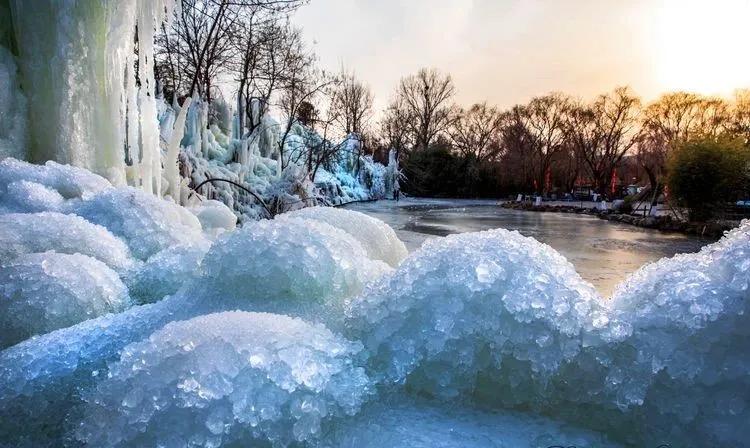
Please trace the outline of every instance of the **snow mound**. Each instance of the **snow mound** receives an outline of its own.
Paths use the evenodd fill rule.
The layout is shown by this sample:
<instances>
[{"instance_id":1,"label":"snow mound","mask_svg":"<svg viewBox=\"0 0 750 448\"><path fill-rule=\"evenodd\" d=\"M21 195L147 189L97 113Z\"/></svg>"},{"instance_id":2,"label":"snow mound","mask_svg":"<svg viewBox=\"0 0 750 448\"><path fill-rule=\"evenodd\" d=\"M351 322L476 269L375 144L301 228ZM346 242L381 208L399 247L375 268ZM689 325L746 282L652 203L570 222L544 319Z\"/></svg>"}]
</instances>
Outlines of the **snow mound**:
<instances>
[{"instance_id":1,"label":"snow mound","mask_svg":"<svg viewBox=\"0 0 750 448\"><path fill-rule=\"evenodd\" d=\"M372 259L384 261L392 267L395 267L409 254L404 244L396 235L393 229L382 221L359 212L330 207L310 207L287 213L280 217L296 217L323 222L333 226L349 234L362 244L368 255Z\"/></svg>"},{"instance_id":2,"label":"snow mound","mask_svg":"<svg viewBox=\"0 0 750 448\"><path fill-rule=\"evenodd\" d=\"M144 260L158 252L171 246L191 244L203 240L202 230L199 220L186 209L172 202L160 199L143 191L130 187L109 189L73 206L71 211L91 222L101 225L117 236L123 238L136 258Z\"/></svg>"},{"instance_id":3,"label":"snow mound","mask_svg":"<svg viewBox=\"0 0 750 448\"><path fill-rule=\"evenodd\" d=\"M85 169L57 163L53 161L48 161L43 165L37 165L11 158L0 161L0 195L4 194L11 183L24 180L42 185L56 191L65 199L82 198L88 198L100 192L112 187L109 181Z\"/></svg>"},{"instance_id":4,"label":"snow mound","mask_svg":"<svg viewBox=\"0 0 750 448\"><path fill-rule=\"evenodd\" d=\"M226 231L230 231L235 229L237 224L237 217L232 210L220 201L212 200L206 200L197 205L187 209L198 218L202 226L203 230L212 235L217 235Z\"/></svg>"},{"instance_id":5,"label":"snow mound","mask_svg":"<svg viewBox=\"0 0 750 448\"><path fill-rule=\"evenodd\" d=\"M121 313L109 314L21 342L0 352L0 440L8 446L58 447L70 429L69 425L77 423L80 404L79 395L91 387L96 379L107 374L107 362L116 359L123 347L133 342L141 340L171 321L193 317L197 311L194 304L183 297L170 297L156 303L133 307Z\"/></svg>"},{"instance_id":6,"label":"snow mound","mask_svg":"<svg viewBox=\"0 0 750 448\"><path fill-rule=\"evenodd\" d=\"M482 387L491 391L501 388L508 394L527 401L530 381L543 382L564 362L575 356L580 349L582 333L593 325L588 317L602 314L595 289L582 280L568 261L551 247L515 232L499 229L479 233L456 235L429 241L408 257L394 273L366 289L362 295L354 299L349 313L347 326L352 336L362 341L372 357L370 363L379 380L399 383L407 379L410 387L442 398L452 398L462 394L481 393Z\"/></svg>"},{"instance_id":7,"label":"snow mound","mask_svg":"<svg viewBox=\"0 0 750 448\"><path fill-rule=\"evenodd\" d=\"M135 269L133 273L127 276L125 280L132 298L140 303L148 303L157 301L168 295L174 294L183 286L198 278L201 273L200 269L201 263L210 246L209 242L200 240L194 244L174 246L163 250L150 257L147 261Z\"/></svg>"},{"instance_id":8,"label":"snow mound","mask_svg":"<svg viewBox=\"0 0 750 448\"><path fill-rule=\"evenodd\" d=\"M22 254L52 251L68 254L78 253L92 257L106 264L111 268L120 273L133 266L134 262L126 245L103 227L92 224L80 217L51 212L27 214L10 214L0 215L0 260L9 261Z\"/></svg>"},{"instance_id":9,"label":"snow mound","mask_svg":"<svg viewBox=\"0 0 750 448\"><path fill-rule=\"evenodd\" d=\"M65 199L58 191L37 183L24 180L8 183L5 193L0 193L0 213L6 211L27 212L29 213L47 211L58 211L62 210L65 204Z\"/></svg>"},{"instance_id":10,"label":"snow mound","mask_svg":"<svg viewBox=\"0 0 750 448\"><path fill-rule=\"evenodd\" d=\"M600 402L602 408L613 409L614 417L601 413L601 427L613 433L624 430L636 435L635 443L660 439L678 446L690 446L699 441L701 446L741 446L747 443L746 429L750 416L750 377L747 373L750 365L750 294L750 222L746 221L715 244L704 247L700 253L680 255L647 265L634 273L617 288L612 299L612 319L620 322L620 331L610 331L604 334L606 344L592 347L575 361L578 369L574 374L590 384L596 379L602 386L585 391L567 389L577 402Z\"/></svg>"},{"instance_id":11,"label":"snow mound","mask_svg":"<svg viewBox=\"0 0 750 448\"><path fill-rule=\"evenodd\" d=\"M8 262L4 262L0 268L0 326L3 330L0 334L0 348L5 348L37 334L43 334L56 329L67 327L88 319L108 313L123 311L131 305L126 289L117 274L100 261L84 255L47 252L38 254L23 254Z\"/></svg>"},{"instance_id":12,"label":"snow mound","mask_svg":"<svg viewBox=\"0 0 750 448\"><path fill-rule=\"evenodd\" d=\"M110 367L110 377L102 380L86 398L87 404L77 435L80 441L92 446L217 446L230 443L252 444L253 440L268 440L279 446L315 439L321 432L321 425L335 417L354 414L367 397L369 381L362 367L357 367L351 359L362 347L333 334L323 326L314 326L290 317L262 313L224 312L169 324L145 340L125 348L119 361Z\"/></svg>"},{"instance_id":13,"label":"snow mound","mask_svg":"<svg viewBox=\"0 0 750 448\"><path fill-rule=\"evenodd\" d=\"M248 225L222 238L213 245L203 261L205 274L200 283L207 297L218 298L228 307L233 303L240 309L263 311L283 311L301 315L309 307L318 308L322 305L340 308L344 299L359 293L367 282L372 281L391 269L385 263L369 259L361 245L353 238L329 225L314 221L295 218L281 220L267 220Z\"/></svg>"},{"instance_id":14,"label":"snow mound","mask_svg":"<svg viewBox=\"0 0 750 448\"><path fill-rule=\"evenodd\" d=\"M523 447L536 448L563 447L589 447L603 448L616 446L600 435L565 425L548 419L505 411L501 413L490 413L462 407L448 407L419 402L413 403L404 400L393 405L376 404L367 406L359 415L339 426L323 441L322 446L333 448L507 448Z\"/></svg>"}]
</instances>

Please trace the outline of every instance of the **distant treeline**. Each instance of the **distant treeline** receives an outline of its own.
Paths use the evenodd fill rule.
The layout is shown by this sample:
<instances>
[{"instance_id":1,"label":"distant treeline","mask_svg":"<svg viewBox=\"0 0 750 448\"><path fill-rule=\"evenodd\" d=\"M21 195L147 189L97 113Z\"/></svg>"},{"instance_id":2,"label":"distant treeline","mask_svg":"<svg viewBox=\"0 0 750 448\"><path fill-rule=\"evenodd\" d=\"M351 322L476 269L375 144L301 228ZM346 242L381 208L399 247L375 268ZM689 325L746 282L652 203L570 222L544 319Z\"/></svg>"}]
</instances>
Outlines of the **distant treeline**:
<instances>
[{"instance_id":1,"label":"distant treeline","mask_svg":"<svg viewBox=\"0 0 750 448\"><path fill-rule=\"evenodd\" d=\"M501 197L518 193L554 194L561 195L583 187L610 197L622 195L627 184L643 184L659 192L666 183L668 162L672 153L687 142L711 140L734 141L747 148L750 138L750 90L738 90L731 100L683 92L668 93L647 105L628 88L620 87L587 102L559 92L533 98L527 103L505 110L483 103L463 109L452 102L455 89L449 75L426 69L402 80L381 124L379 137L381 146L398 148L406 178L403 188L409 193L428 196Z\"/></svg>"}]
</instances>

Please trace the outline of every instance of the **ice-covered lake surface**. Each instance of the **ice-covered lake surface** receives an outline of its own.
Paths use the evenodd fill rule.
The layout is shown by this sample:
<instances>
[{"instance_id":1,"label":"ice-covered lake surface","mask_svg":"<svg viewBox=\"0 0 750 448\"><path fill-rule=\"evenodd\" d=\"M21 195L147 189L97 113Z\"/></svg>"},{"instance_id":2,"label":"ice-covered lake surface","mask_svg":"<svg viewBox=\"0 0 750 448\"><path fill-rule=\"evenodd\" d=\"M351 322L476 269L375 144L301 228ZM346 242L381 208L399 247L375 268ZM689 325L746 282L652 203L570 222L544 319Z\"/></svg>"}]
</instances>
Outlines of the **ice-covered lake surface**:
<instances>
[{"instance_id":1,"label":"ice-covered lake surface","mask_svg":"<svg viewBox=\"0 0 750 448\"><path fill-rule=\"evenodd\" d=\"M346 208L359 211L384 221L396 230L397 234L411 252L420 247L425 240L452 234L472 232L501 228L518 231L525 236L532 237L553 247L569 260L584 279L592 283L603 296L609 297L616 285L628 275L649 262L680 253L693 253L714 240L657 231L603 220L592 216L561 213L537 213L501 208L498 201L487 200L408 198L400 201L384 201L350 204Z\"/></svg>"}]
</instances>

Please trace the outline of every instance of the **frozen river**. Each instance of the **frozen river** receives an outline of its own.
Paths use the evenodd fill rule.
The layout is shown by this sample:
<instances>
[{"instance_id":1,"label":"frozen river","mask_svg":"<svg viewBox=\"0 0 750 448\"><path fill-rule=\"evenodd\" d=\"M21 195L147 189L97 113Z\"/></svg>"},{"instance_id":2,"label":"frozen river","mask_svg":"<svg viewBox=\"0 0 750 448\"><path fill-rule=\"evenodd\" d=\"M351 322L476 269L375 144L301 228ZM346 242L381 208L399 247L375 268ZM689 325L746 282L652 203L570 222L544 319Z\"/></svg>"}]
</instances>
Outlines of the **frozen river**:
<instances>
[{"instance_id":1,"label":"frozen river","mask_svg":"<svg viewBox=\"0 0 750 448\"><path fill-rule=\"evenodd\" d=\"M523 235L532 237L553 247L570 260L584 279L588 280L605 296L609 296L616 285L627 275L646 263L684 252L695 252L711 241L703 239L675 234L670 234L602 220L592 216L555 213L534 213L500 208L495 201L477 200L406 199L399 202L387 201L353 204L346 207L381 219L393 227L411 252L427 239L451 234L501 228L517 230Z\"/></svg>"}]
</instances>

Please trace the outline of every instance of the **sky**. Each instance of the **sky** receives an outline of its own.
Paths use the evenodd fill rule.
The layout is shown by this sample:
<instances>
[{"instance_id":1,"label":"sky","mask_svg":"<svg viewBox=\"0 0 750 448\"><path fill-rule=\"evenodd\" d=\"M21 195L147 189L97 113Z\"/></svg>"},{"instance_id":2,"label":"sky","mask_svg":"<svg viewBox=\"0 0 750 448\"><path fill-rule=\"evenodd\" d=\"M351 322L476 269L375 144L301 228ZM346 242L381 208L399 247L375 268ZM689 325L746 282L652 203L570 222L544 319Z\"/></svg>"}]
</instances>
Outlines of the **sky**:
<instances>
[{"instance_id":1,"label":"sky","mask_svg":"<svg viewBox=\"0 0 750 448\"><path fill-rule=\"evenodd\" d=\"M424 67L433 67L452 75L457 89L456 101L464 106L483 101L505 108L552 91L560 91L586 99L626 84L648 101L665 91L682 89L707 94L729 95L736 88L750 86L750 0L331 0L312 0L295 14L293 21L303 29L304 35L319 57L320 65L327 70L339 71L343 66L372 87L377 110L385 107L401 78Z\"/></svg>"}]
</instances>

